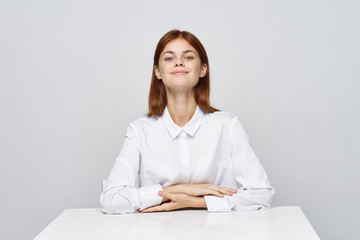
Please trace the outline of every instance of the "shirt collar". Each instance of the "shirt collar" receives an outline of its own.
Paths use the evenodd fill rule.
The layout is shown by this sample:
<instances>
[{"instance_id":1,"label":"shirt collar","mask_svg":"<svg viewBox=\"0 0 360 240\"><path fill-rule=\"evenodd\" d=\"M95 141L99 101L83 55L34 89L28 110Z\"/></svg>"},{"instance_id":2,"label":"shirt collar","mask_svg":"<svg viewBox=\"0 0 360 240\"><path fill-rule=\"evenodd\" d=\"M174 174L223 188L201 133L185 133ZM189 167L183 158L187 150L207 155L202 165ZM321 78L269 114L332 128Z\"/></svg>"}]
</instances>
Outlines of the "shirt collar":
<instances>
[{"instance_id":1,"label":"shirt collar","mask_svg":"<svg viewBox=\"0 0 360 240\"><path fill-rule=\"evenodd\" d=\"M198 105L197 106L196 111L191 119L185 126L181 127L175 124L170 115L168 111L167 107L165 107L162 117L161 117L169 133L172 137L174 139L180 134L182 130L191 136L195 136L194 135L200 126L201 124L202 118L203 118L205 114L204 113Z\"/></svg>"}]
</instances>

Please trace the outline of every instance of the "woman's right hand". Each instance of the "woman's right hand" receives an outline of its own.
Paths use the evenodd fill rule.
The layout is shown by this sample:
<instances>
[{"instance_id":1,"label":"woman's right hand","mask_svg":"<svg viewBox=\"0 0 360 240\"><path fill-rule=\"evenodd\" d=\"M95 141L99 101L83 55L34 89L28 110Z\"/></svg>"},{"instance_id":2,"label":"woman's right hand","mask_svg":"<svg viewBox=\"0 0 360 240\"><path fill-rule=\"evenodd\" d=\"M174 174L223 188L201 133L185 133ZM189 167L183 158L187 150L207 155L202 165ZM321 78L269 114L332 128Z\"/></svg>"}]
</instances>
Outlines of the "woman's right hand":
<instances>
[{"instance_id":1,"label":"woman's right hand","mask_svg":"<svg viewBox=\"0 0 360 240\"><path fill-rule=\"evenodd\" d=\"M238 191L235 189L233 189L214 185L210 184L178 184L180 185L175 185L164 187L163 190L166 193L174 194L179 193L186 194L190 196L197 196L212 195L220 197L224 197L224 195L230 195L230 196L236 193ZM163 202L167 201L169 199L163 199Z\"/></svg>"}]
</instances>

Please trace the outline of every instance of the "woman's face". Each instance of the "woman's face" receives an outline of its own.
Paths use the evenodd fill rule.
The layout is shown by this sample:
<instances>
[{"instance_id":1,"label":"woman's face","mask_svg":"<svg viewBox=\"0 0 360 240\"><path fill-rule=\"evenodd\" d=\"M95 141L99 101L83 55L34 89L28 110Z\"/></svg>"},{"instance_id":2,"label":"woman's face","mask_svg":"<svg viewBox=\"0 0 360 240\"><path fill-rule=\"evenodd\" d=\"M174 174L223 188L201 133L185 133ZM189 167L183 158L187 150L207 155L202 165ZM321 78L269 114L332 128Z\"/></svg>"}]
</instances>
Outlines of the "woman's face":
<instances>
[{"instance_id":1,"label":"woman's face","mask_svg":"<svg viewBox=\"0 0 360 240\"><path fill-rule=\"evenodd\" d=\"M200 57L198 53L185 39L181 38L177 38L169 42L165 47L163 51L160 56L158 66L154 66L155 72L157 78L162 80L167 90L175 92L191 91L195 87L198 82L200 77L205 77L207 69L207 65L201 63Z\"/></svg>"}]
</instances>

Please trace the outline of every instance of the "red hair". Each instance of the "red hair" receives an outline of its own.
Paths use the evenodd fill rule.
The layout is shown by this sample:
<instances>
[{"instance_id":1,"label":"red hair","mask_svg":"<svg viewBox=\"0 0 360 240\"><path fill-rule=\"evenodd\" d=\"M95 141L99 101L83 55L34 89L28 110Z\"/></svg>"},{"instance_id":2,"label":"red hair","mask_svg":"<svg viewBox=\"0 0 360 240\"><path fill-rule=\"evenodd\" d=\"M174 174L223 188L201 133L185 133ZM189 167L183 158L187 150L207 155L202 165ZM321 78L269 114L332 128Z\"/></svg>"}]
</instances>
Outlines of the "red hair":
<instances>
[{"instance_id":1,"label":"red hair","mask_svg":"<svg viewBox=\"0 0 360 240\"><path fill-rule=\"evenodd\" d=\"M196 102L202 110L206 113L210 113L214 112L218 110L210 106L209 95L210 97L210 79L209 64L207 55L205 49L197 37L187 31L171 30L164 35L160 40L157 45L154 56L154 66L158 66L160 56L166 45L171 41L178 38L182 38L186 40L191 46L195 48L199 55L202 63L207 65L207 71L205 76L200 78L198 83L194 88L194 95ZM167 104L167 99L165 87L162 81L156 78L154 67L153 67L151 83L148 102L149 106L149 111L147 116L161 116Z\"/></svg>"}]
</instances>

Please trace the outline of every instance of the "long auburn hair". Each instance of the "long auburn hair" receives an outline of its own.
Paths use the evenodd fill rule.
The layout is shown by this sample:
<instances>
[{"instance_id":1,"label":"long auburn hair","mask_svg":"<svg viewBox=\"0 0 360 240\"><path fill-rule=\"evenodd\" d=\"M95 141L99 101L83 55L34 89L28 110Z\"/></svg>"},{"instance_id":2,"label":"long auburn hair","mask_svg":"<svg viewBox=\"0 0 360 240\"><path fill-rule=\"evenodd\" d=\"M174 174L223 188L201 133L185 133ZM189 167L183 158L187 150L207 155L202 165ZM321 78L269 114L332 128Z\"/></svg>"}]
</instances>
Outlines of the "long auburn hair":
<instances>
[{"instance_id":1,"label":"long auburn hair","mask_svg":"<svg viewBox=\"0 0 360 240\"><path fill-rule=\"evenodd\" d=\"M207 71L205 76L199 79L199 81L194 88L194 95L196 102L202 110L206 113L211 113L219 110L216 109L211 106L210 105L209 97L210 93L210 79L209 64L207 55L205 49L201 43L198 38L191 33L186 31L175 30L171 30L164 35L159 41L156 48L154 56L154 60L151 83L149 94L148 102L149 106L149 111L146 116L152 117L157 116L161 116L167 104L167 98L166 93L165 86L161 80L157 79L154 67L159 65L159 59L162 52L167 44L171 41L178 38L182 38L186 40L191 46L195 48L199 55L202 63L207 65Z\"/></svg>"}]
</instances>

